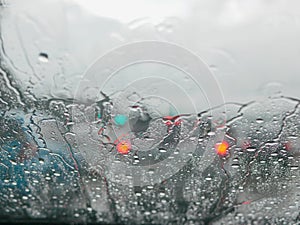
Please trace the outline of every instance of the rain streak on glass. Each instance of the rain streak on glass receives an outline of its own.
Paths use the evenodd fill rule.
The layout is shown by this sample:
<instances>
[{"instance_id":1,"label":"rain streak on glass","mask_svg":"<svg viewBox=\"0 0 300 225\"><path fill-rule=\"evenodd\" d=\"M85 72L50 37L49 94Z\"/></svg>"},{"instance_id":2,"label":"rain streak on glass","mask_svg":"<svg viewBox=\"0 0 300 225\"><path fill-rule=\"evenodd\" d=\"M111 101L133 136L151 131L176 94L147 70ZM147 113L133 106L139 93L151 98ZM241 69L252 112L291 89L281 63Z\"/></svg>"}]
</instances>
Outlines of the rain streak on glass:
<instances>
[{"instance_id":1,"label":"rain streak on glass","mask_svg":"<svg viewBox=\"0 0 300 225\"><path fill-rule=\"evenodd\" d=\"M74 99L77 84L82 81L85 65L92 61L84 57L89 54L75 45L85 45L80 35L68 43L60 33L47 30L43 20L36 21L21 10L26 6L12 5L7 1L0 1L1 42L0 57L0 223L30 223L117 224L300 224L300 182L299 166L300 154L300 100L282 94L280 85L268 85L268 97L242 102L228 102L210 107L204 94L200 92L198 100L204 105L194 107L190 100L199 93L182 87L193 82L187 72L163 63L145 62L122 68L104 84L102 91L91 84L79 93L84 99ZM158 22L145 19L127 24L123 36L113 31L122 27L120 23L111 21L111 26L105 27L114 45L106 48L121 45L123 39L130 39L132 32L142 39L147 39L150 21L154 23L153 32L159 37L171 38L183 21L171 18ZM80 7L76 3L63 18L82 26L76 16ZM131 76L136 70L148 77L126 84L118 76ZM71 58L68 51L69 45L74 45L79 58ZM46 32L48 37L32 41L34 33ZM182 105L201 110L183 111ZM221 121L214 115L225 114L226 121ZM114 68L107 67L103 74L109 74ZM58 48L51 39L63 42ZM30 4L27 9L32 13L37 13ZM18 26L11 25L12 18L16 19ZM161 77L152 75L162 72ZM60 9L55 9L60 17ZM234 73L228 69L227 74ZM61 33L67 32L62 28Z\"/></svg>"}]
</instances>

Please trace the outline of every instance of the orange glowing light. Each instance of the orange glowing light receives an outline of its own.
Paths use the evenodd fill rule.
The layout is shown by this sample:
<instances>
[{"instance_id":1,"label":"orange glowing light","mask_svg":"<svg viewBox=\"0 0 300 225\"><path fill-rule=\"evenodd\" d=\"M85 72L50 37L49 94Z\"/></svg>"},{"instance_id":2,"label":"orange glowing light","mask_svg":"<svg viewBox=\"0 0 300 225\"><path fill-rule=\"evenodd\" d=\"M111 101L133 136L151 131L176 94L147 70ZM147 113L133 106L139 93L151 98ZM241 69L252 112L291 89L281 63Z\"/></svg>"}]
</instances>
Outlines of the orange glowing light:
<instances>
[{"instance_id":1,"label":"orange glowing light","mask_svg":"<svg viewBox=\"0 0 300 225\"><path fill-rule=\"evenodd\" d=\"M117 146L117 151L122 154L128 154L131 149L131 144L129 142L125 141L122 141L118 143Z\"/></svg>"},{"instance_id":2,"label":"orange glowing light","mask_svg":"<svg viewBox=\"0 0 300 225\"><path fill-rule=\"evenodd\" d=\"M220 143L217 143L215 147L216 149L217 154L221 156L225 156L227 152L227 150L229 146L229 144L225 141L224 141Z\"/></svg>"}]
</instances>

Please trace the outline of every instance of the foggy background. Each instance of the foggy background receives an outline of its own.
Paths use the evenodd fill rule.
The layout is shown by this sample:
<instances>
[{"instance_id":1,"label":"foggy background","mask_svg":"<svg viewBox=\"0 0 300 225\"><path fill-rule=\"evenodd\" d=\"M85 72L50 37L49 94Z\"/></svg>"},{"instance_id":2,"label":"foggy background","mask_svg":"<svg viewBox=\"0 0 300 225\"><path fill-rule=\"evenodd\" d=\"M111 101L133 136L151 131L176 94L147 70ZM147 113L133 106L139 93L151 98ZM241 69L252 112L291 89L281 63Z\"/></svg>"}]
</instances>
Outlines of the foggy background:
<instances>
[{"instance_id":1,"label":"foggy background","mask_svg":"<svg viewBox=\"0 0 300 225\"><path fill-rule=\"evenodd\" d=\"M227 1L176 1L172 0L158 1L134 0L130 1L66 0L38 0L8 1L2 2L4 6L1 12L1 29L2 51L5 65L16 75L17 81L24 89L29 87L31 93L38 97L52 97L65 98L74 96L74 91L85 71L96 59L112 49L122 45L136 41L155 40L170 42L185 48L197 54L210 68L215 75L223 92L226 103L232 101L243 102L251 100L264 98L268 96L281 94L300 98L298 87L300 80L299 71L300 41L300 2L279 0L273 1L260 1L256 0L246 1L231 0ZM47 55L46 59L43 54Z\"/></svg>"}]
</instances>

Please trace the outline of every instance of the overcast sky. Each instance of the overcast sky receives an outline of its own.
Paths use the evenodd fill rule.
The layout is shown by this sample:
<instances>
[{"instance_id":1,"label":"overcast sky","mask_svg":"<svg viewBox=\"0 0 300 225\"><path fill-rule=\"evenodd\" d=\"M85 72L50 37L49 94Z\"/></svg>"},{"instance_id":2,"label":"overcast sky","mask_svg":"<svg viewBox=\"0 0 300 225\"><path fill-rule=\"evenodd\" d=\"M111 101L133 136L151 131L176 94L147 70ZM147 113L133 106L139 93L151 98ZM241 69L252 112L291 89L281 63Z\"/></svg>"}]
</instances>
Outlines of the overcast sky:
<instances>
[{"instance_id":1,"label":"overcast sky","mask_svg":"<svg viewBox=\"0 0 300 225\"><path fill-rule=\"evenodd\" d=\"M129 1L113 0L109 1L87 0L64 1L52 0L24 0L22 1L9 1L8 6L2 11L1 24L1 33L6 54L5 62L13 70L17 80L23 88L34 83L32 90L37 96L58 97L72 97L80 79L91 64L98 58L116 47L136 41L151 40L165 41L177 44L193 52L199 56L215 75L226 101L236 101L243 102L264 97L281 92L285 95L300 97L298 86L300 79L299 73L300 69L299 59L300 55L300 24L299 1L260 1L256 0L246 1L233 0L225 1L212 0L208 1L157 1L135 0ZM39 59L40 52L47 53L50 61L46 62ZM206 87L210 84L201 84Z\"/></svg>"}]
</instances>

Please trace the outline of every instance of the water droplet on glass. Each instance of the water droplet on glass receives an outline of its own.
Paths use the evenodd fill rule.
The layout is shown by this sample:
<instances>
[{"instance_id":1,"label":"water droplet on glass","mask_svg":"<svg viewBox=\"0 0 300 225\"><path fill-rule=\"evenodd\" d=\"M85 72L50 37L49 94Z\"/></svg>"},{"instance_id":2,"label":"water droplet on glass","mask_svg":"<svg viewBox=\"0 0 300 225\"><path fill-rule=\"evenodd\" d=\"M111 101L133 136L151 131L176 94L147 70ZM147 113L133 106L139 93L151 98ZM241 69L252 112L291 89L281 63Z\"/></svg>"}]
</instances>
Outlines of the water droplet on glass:
<instances>
[{"instance_id":1,"label":"water droplet on glass","mask_svg":"<svg viewBox=\"0 0 300 225\"><path fill-rule=\"evenodd\" d=\"M247 148L247 152L255 152L256 150L256 148Z\"/></svg>"},{"instance_id":2,"label":"water droplet on glass","mask_svg":"<svg viewBox=\"0 0 300 225\"><path fill-rule=\"evenodd\" d=\"M41 52L39 55L38 59L40 59L38 60L44 63L48 62L49 58L48 60L48 54Z\"/></svg>"},{"instance_id":3,"label":"water droplet on glass","mask_svg":"<svg viewBox=\"0 0 300 225\"><path fill-rule=\"evenodd\" d=\"M261 118L257 118L256 121L259 125L260 124L264 122L265 121Z\"/></svg>"}]
</instances>

